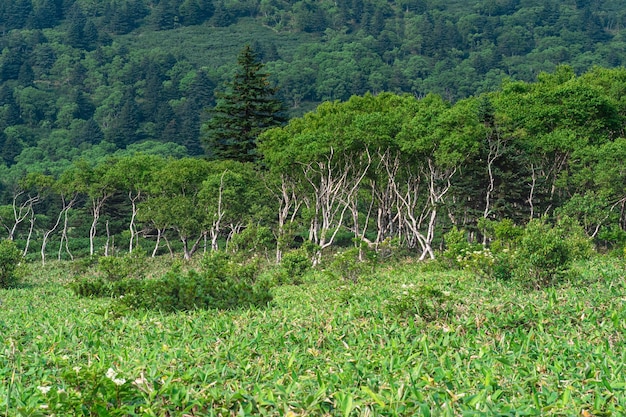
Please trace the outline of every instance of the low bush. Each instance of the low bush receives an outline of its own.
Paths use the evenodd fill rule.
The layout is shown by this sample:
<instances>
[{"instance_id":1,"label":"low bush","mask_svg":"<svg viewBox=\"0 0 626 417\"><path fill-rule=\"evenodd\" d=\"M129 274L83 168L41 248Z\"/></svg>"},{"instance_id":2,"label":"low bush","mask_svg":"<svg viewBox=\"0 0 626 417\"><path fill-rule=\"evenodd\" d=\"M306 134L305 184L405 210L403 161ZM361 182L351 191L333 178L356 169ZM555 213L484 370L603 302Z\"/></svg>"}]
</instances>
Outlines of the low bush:
<instances>
[{"instance_id":1,"label":"low bush","mask_svg":"<svg viewBox=\"0 0 626 417\"><path fill-rule=\"evenodd\" d=\"M2 240L0 243L0 288L10 288L16 286L21 280L23 276L23 268L21 264L22 258L22 254L13 241L9 240Z\"/></svg>"},{"instance_id":2,"label":"low bush","mask_svg":"<svg viewBox=\"0 0 626 417\"><path fill-rule=\"evenodd\" d=\"M261 253L265 254L266 256L276 247L276 241L269 227L250 224L239 233L233 235L228 245L228 251L232 253L256 254Z\"/></svg>"},{"instance_id":3,"label":"low bush","mask_svg":"<svg viewBox=\"0 0 626 417\"><path fill-rule=\"evenodd\" d=\"M425 321L433 321L446 318L453 314L456 301L450 293L430 285L423 284L417 285L410 284L402 286L402 292L395 297L387 301L386 310L393 315L408 318L418 317Z\"/></svg>"},{"instance_id":4,"label":"low bush","mask_svg":"<svg viewBox=\"0 0 626 417\"><path fill-rule=\"evenodd\" d=\"M329 266L330 272L336 274L341 278L348 281L356 282L362 276L370 273L374 270L377 261L376 252L369 249L365 244L360 247L353 247L349 249L335 253L333 258Z\"/></svg>"},{"instance_id":5,"label":"low bush","mask_svg":"<svg viewBox=\"0 0 626 417\"><path fill-rule=\"evenodd\" d=\"M229 256L222 253L215 253L206 256L201 263L200 273L194 270L183 272L179 265L175 265L163 277L152 279L140 279L125 277L118 280L112 280L101 277L77 279L72 285L74 292L80 296L103 297L114 297L118 303L126 307L142 309L153 309L168 312L197 309L232 309L251 306L263 307L272 300L269 282L257 279L260 271L260 263L254 261L239 263L232 261Z\"/></svg>"},{"instance_id":6,"label":"low bush","mask_svg":"<svg viewBox=\"0 0 626 417\"><path fill-rule=\"evenodd\" d=\"M122 256L112 256L100 257L98 260L98 270L104 277L107 281L119 281L126 278L130 278L141 279L145 277L147 266L145 254L135 250L132 254L126 254Z\"/></svg>"},{"instance_id":7,"label":"low bush","mask_svg":"<svg viewBox=\"0 0 626 417\"><path fill-rule=\"evenodd\" d=\"M72 261L70 268L74 276L78 276L86 274L89 271L94 268L98 265L98 257L94 256L87 256L83 258L78 258Z\"/></svg>"},{"instance_id":8,"label":"low bush","mask_svg":"<svg viewBox=\"0 0 626 417\"><path fill-rule=\"evenodd\" d=\"M298 285L303 283L302 277L312 268L312 262L308 254L305 249L301 248L300 249L292 250L283 254L280 264L274 271L274 277L278 284L291 284Z\"/></svg>"},{"instance_id":9,"label":"low bush","mask_svg":"<svg viewBox=\"0 0 626 417\"><path fill-rule=\"evenodd\" d=\"M564 218L554 226L550 225L544 219L535 219L529 222L524 231L513 259L515 267L513 273L515 278L538 289L553 284L568 276L572 262L588 258L593 251L591 241L586 238L582 229L568 218Z\"/></svg>"},{"instance_id":10,"label":"low bush","mask_svg":"<svg viewBox=\"0 0 626 417\"><path fill-rule=\"evenodd\" d=\"M556 283L572 274L571 266L573 261L588 259L593 252L591 240L585 235L584 231L574 219L564 216L554 226L541 219L534 219L524 228L516 226L508 219L497 222L485 221L480 225L491 243L489 248L467 242L465 231L454 228L445 235L447 247L443 257L452 265L469 270L480 276L504 280L515 279L520 282L536 288L540 288Z\"/></svg>"},{"instance_id":11,"label":"low bush","mask_svg":"<svg viewBox=\"0 0 626 417\"><path fill-rule=\"evenodd\" d=\"M135 279L125 279L117 281L111 281L104 279L101 277L78 277L69 285L75 294L85 297L118 297L123 296L128 293L137 291L143 284L143 282Z\"/></svg>"},{"instance_id":12,"label":"low bush","mask_svg":"<svg viewBox=\"0 0 626 417\"><path fill-rule=\"evenodd\" d=\"M478 275L484 277L492 277L494 274L494 268L496 268L496 255L489 249L480 244L470 243L467 238L465 230L454 227L445 234L446 249L443 255L446 262L453 267L469 270Z\"/></svg>"},{"instance_id":13,"label":"low bush","mask_svg":"<svg viewBox=\"0 0 626 417\"><path fill-rule=\"evenodd\" d=\"M475 250L483 249L481 245L470 244L467 238L465 230L459 229L455 226L444 235L445 247L443 257L450 266L458 268L463 268L463 260L467 255Z\"/></svg>"}]
</instances>

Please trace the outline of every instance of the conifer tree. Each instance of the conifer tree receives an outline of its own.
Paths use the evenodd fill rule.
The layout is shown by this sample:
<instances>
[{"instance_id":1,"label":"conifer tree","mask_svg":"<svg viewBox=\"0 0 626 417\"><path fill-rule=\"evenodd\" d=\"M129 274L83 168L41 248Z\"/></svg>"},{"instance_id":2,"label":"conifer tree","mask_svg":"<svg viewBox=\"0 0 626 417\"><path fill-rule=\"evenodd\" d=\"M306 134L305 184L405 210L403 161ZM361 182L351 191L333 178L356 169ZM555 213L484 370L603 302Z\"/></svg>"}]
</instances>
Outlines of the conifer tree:
<instances>
[{"instance_id":1,"label":"conifer tree","mask_svg":"<svg viewBox=\"0 0 626 417\"><path fill-rule=\"evenodd\" d=\"M208 156L213 159L229 159L244 162L256 161L256 138L266 129L280 125L285 121L282 102L275 97L278 88L271 86L268 80L268 74L262 71L263 65L258 59L256 54L248 44L242 51L238 58L238 68L233 81L227 84L226 92L217 92L217 105L209 111L211 117L205 126L205 135L204 140Z\"/></svg>"}]
</instances>

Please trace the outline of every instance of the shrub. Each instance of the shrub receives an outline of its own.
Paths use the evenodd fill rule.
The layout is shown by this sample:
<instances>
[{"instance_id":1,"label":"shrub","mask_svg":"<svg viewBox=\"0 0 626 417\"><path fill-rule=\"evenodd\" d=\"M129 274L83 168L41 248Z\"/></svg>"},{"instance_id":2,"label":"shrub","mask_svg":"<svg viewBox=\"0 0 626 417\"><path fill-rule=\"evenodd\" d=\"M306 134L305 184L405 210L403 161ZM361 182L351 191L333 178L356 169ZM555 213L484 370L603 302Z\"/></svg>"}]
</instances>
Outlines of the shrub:
<instances>
[{"instance_id":1,"label":"shrub","mask_svg":"<svg viewBox=\"0 0 626 417\"><path fill-rule=\"evenodd\" d=\"M592 252L591 242L577 224L566 218L559 222L553 227L543 220L533 220L527 225L521 238L515 258L515 267L514 276L538 288L555 283L559 279L566 277L573 261L587 258Z\"/></svg>"},{"instance_id":2,"label":"shrub","mask_svg":"<svg viewBox=\"0 0 626 417\"><path fill-rule=\"evenodd\" d=\"M469 268L474 261L471 260L477 253L482 252L484 248L481 244L475 244L468 242L467 233L464 229L459 229L455 226L444 235L444 239L446 247L443 256L449 265L459 268Z\"/></svg>"},{"instance_id":3,"label":"shrub","mask_svg":"<svg viewBox=\"0 0 626 417\"><path fill-rule=\"evenodd\" d=\"M71 264L71 270L75 276L83 275L84 274L94 267L98 265L98 257L94 256L87 256L87 257L75 259Z\"/></svg>"},{"instance_id":4,"label":"shrub","mask_svg":"<svg viewBox=\"0 0 626 417\"><path fill-rule=\"evenodd\" d=\"M232 236L228 246L228 251L235 253L246 253L250 254L259 253L269 253L276 245L275 239L271 231L268 227L251 224L240 232Z\"/></svg>"},{"instance_id":5,"label":"shrub","mask_svg":"<svg viewBox=\"0 0 626 417\"><path fill-rule=\"evenodd\" d=\"M20 250L16 246L14 242L10 240L2 240L0 243L0 288L8 288L16 286L20 281L23 276L23 269L20 264L22 260L22 255Z\"/></svg>"},{"instance_id":6,"label":"shrub","mask_svg":"<svg viewBox=\"0 0 626 417\"><path fill-rule=\"evenodd\" d=\"M280 264L276 271L275 276L279 284L293 284L298 285L302 283L302 278L312 267L312 263L310 257L304 249L300 248L300 249L293 250L283 254Z\"/></svg>"},{"instance_id":7,"label":"shrub","mask_svg":"<svg viewBox=\"0 0 626 417\"><path fill-rule=\"evenodd\" d=\"M141 279L145 277L147 266L145 256L146 255L138 251L134 251L132 254L128 254L121 256L114 256L100 257L98 260L98 271L103 274L107 281L119 281L125 278L130 278Z\"/></svg>"},{"instance_id":8,"label":"shrub","mask_svg":"<svg viewBox=\"0 0 626 417\"><path fill-rule=\"evenodd\" d=\"M450 264L456 267L462 267L461 262L461 258L466 255L467 252L472 250L472 247L467 239L465 230L459 229L455 226L444 235L445 249L443 256Z\"/></svg>"},{"instance_id":9,"label":"shrub","mask_svg":"<svg viewBox=\"0 0 626 417\"><path fill-rule=\"evenodd\" d=\"M78 277L69 285L75 294L85 297L119 297L134 291L142 285L142 281L134 279L125 279L117 281L108 281L100 277Z\"/></svg>"},{"instance_id":10,"label":"shrub","mask_svg":"<svg viewBox=\"0 0 626 417\"><path fill-rule=\"evenodd\" d=\"M492 244L492 250L498 252L506 250L512 250L519 242L524 232L524 229L514 224L511 219L504 219L497 222L492 222L494 240Z\"/></svg>"},{"instance_id":11,"label":"shrub","mask_svg":"<svg viewBox=\"0 0 626 417\"><path fill-rule=\"evenodd\" d=\"M556 228L562 239L565 240L570 248L571 256L572 260L580 260L589 259L594 252L592 240L587 235L582 227L577 220L568 216L563 216L557 221Z\"/></svg>"},{"instance_id":12,"label":"shrub","mask_svg":"<svg viewBox=\"0 0 626 417\"><path fill-rule=\"evenodd\" d=\"M485 277L492 277L496 261L496 258L490 249L484 247L480 244L472 244L468 242L465 230L456 228L456 225L445 235L446 249L443 255L448 263L456 267L469 270L478 275Z\"/></svg>"},{"instance_id":13,"label":"shrub","mask_svg":"<svg viewBox=\"0 0 626 417\"><path fill-rule=\"evenodd\" d=\"M400 244L399 238L392 239L388 237L379 243L376 247L376 252L377 262L380 263L388 261L398 261L408 255L404 252L406 251L406 247Z\"/></svg>"},{"instance_id":14,"label":"shrub","mask_svg":"<svg viewBox=\"0 0 626 417\"><path fill-rule=\"evenodd\" d=\"M469 270L482 277L488 278L493 276L496 258L490 249L481 247L480 249L470 250L466 251L463 255L459 255L457 259L458 264L464 269Z\"/></svg>"},{"instance_id":15,"label":"shrub","mask_svg":"<svg viewBox=\"0 0 626 417\"><path fill-rule=\"evenodd\" d=\"M493 265L491 269L491 277L497 280L508 280L512 279L514 270L516 266L515 252L511 252L509 249L505 249L494 253L494 260Z\"/></svg>"},{"instance_id":16,"label":"shrub","mask_svg":"<svg viewBox=\"0 0 626 417\"><path fill-rule=\"evenodd\" d=\"M341 277L342 279L355 282L362 276L372 271L376 263L376 253L368 248L365 244L360 247L355 247L335 253L334 257L330 265L330 269Z\"/></svg>"},{"instance_id":17,"label":"shrub","mask_svg":"<svg viewBox=\"0 0 626 417\"><path fill-rule=\"evenodd\" d=\"M455 299L450 294L430 285L422 284L417 286L411 284L407 285L403 285L403 291L396 297L389 300L386 306L386 310L393 315L407 318L412 317L419 317L425 321L432 321L448 317L454 312Z\"/></svg>"},{"instance_id":18,"label":"shrub","mask_svg":"<svg viewBox=\"0 0 626 417\"><path fill-rule=\"evenodd\" d=\"M238 263L231 260L229 256L222 253L214 253L205 257L201 263L201 271L182 272L180 265L174 265L163 277L152 279L140 279L125 277L118 280L109 280L101 277L77 279L71 286L75 293L82 296L105 297L113 297L124 307L159 310L168 312L184 310L217 308L215 309L232 309L250 306L265 306L272 299L269 282L257 279L260 269L260 263L254 260L246 263Z\"/></svg>"}]
</instances>

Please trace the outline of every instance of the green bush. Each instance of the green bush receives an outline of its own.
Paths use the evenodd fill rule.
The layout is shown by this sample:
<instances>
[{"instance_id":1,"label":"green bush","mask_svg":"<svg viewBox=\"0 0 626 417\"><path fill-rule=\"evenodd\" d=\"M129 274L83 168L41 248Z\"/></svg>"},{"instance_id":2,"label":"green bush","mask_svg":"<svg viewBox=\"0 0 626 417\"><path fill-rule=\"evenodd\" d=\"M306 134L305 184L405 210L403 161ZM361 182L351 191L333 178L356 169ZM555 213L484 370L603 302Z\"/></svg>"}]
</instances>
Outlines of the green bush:
<instances>
[{"instance_id":1,"label":"green bush","mask_svg":"<svg viewBox=\"0 0 626 417\"><path fill-rule=\"evenodd\" d=\"M142 286L142 281L134 279L125 279L117 281L109 281L100 277L78 277L69 285L75 294L85 297L119 297L131 292L135 291Z\"/></svg>"},{"instance_id":2,"label":"green bush","mask_svg":"<svg viewBox=\"0 0 626 417\"><path fill-rule=\"evenodd\" d=\"M457 261L462 268L470 271L479 276L487 278L492 277L494 273L494 269L496 261L496 258L489 248L480 247L474 250L470 250L461 255L457 259Z\"/></svg>"},{"instance_id":3,"label":"green bush","mask_svg":"<svg viewBox=\"0 0 626 417\"><path fill-rule=\"evenodd\" d=\"M452 266L458 268L464 268L466 263L465 261L469 254L475 251L478 251L483 249L482 245L470 244L467 238L467 232L463 229L459 229L455 226L444 235L444 240L446 248L443 254L443 258Z\"/></svg>"},{"instance_id":4,"label":"green bush","mask_svg":"<svg viewBox=\"0 0 626 417\"><path fill-rule=\"evenodd\" d=\"M114 256L100 257L98 260L98 271L109 281L119 281L125 278L130 278L141 279L145 277L147 266L145 256L146 255L138 251L136 251L131 254L127 254L122 256Z\"/></svg>"},{"instance_id":5,"label":"green bush","mask_svg":"<svg viewBox=\"0 0 626 417\"><path fill-rule=\"evenodd\" d=\"M511 219L505 219L496 222L492 222L493 232L493 240L491 247L496 252L513 249L519 242L524 232L524 229L514 224Z\"/></svg>"},{"instance_id":6,"label":"green bush","mask_svg":"<svg viewBox=\"0 0 626 417\"><path fill-rule=\"evenodd\" d=\"M542 220L532 220L526 227L520 240L518 249L514 258L515 268L513 276L537 288L556 283L560 279L564 278L568 275L572 261L588 258L592 251L591 243L579 226L567 217L559 222L554 227Z\"/></svg>"},{"instance_id":7,"label":"green bush","mask_svg":"<svg viewBox=\"0 0 626 417\"><path fill-rule=\"evenodd\" d=\"M516 263L515 252L513 252L508 249L504 249L504 250L494 253L494 260L493 265L491 269L491 277L497 280L509 280L513 278L513 272L516 267Z\"/></svg>"},{"instance_id":8,"label":"green bush","mask_svg":"<svg viewBox=\"0 0 626 417\"><path fill-rule=\"evenodd\" d=\"M72 261L70 269L75 276L83 275L87 273L91 269L98 265L98 257L94 256L88 256L83 258L78 258Z\"/></svg>"},{"instance_id":9,"label":"green bush","mask_svg":"<svg viewBox=\"0 0 626 417\"><path fill-rule=\"evenodd\" d=\"M10 240L2 240L0 243L0 288L8 288L16 286L20 282L23 275L23 269L20 264L22 260L22 255L20 250L16 246L14 242Z\"/></svg>"},{"instance_id":10,"label":"green bush","mask_svg":"<svg viewBox=\"0 0 626 417\"><path fill-rule=\"evenodd\" d=\"M562 216L557 222L555 227L560 235L567 243L570 248L571 256L572 260L580 260L589 259L594 252L594 249L592 241L586 234L579 222L574 218L567 216Z\"/></svg>"},{"instance_id":11,"label":"green bush","mask_svg":"<svg viewBox=\"0 0 626 417\"><path fill-rule=\"evenodd\" d=\"M239 263L232 261L229 256L222 253L208 255L202 260L200 273L194 270L183 272L177 264L162 277L153 279L140 279L124 277L118 280L111 280L100 277L77 279L71 286L76 295L96 297L114 297L122 306L143 309L154 309L168 312L197 309L232 309L250 306L263 307L272 300L269 282L257 279L260 271L260 265L258 261Z\"/></svg>"},{"instance_id":12,"label":"green bush","mask_svg":"<svg viewBox=\"0 0 626 417\"><path fill-rule=\"evenodd\" d=\"M465 230L454 227L445 234L446 249L443 256L447 263L455 267L465 269L483 277L492 277L496 266L496 255L489 249L480 244L473 244L468 241ZM489 223L493 225L494 221Z\"/></svg>"},{"instance_id":13,"label":"green bush","mask_svg":"<svg viewBox=\"0 0 626 417\"><path fill-rule=\"evenodd\" d=\"M293 284L298 285L302 283L302 278L312 267L312 262L308 254L304 249L300 248L300 249L293 250L283 254L280 265L277 269L275 275L279 284Z\"/></svg>"},{"instance_id":14,"label":"green bush","mask_svg":"<svg viewBox=\"0 0 626 417\"><path fill-rule=\"evenodd\" d=\"M355 282L362 276L372 272L376 264L376 253L365 246L360 247L362 248L355 247L335 253L334 257L330 263L330 270L338 275L345 280Z\"/></svg>"},{"instance_id":15,"label":"green bush","mask_svg":"<svg viewBox=\"0 0 626 417\"><path fill-rule=\"evenodd\" d=\"M238 253L256 254L261 253L268 254L276 245L276 241L269 227L250 224L239 233L235 234L230 240L228 248L229 252Z\"/></svg>"},{"instance_id":16,"label":"green bush","mask_svg":"<svg viewBox=\"0 0 626 417\"><path fill-rule=\"evenodd\" d=\"M393 315L407 318L418 317L425 321L433 321L446 318L453 314L456 301L449 293L441 290L430 285L422 284L416 286L413 284L405 284L402 291L399 295L388 300L386 310Z\"/></svg>"}]
</instances>

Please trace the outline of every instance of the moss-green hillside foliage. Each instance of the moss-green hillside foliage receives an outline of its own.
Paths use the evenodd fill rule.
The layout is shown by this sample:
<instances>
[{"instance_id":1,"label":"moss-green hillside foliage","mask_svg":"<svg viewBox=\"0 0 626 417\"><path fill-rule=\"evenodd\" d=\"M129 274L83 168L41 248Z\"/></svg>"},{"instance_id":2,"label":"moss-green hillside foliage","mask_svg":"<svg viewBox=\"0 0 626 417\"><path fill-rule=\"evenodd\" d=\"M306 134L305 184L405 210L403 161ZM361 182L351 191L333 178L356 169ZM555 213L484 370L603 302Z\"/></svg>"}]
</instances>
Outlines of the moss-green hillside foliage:
<instances>
[{"instance_id":1,"label":"moss-green hillside foliage","mask_svg":"<svg viewBox=\"0 0 626 417\"><path fill-rule=\"evenodd\" d=\"M624 64L624 33L626 14L622 2L610 0L592 2L511 0L467 1L367 0L313 1L109 0L96 2L79 0L2 0L0 4L0 163L28 168L38 165L51 170L79 157L95 158L146 140L183 145L191 155L202 154L200 126L206 117L202 110L213 104L213 90L230 78L238 51L249 42L259 51L292 114L298 115L324 101L383 91L406 92L420 96L435 92L453 100L497 88L505 77L532 82L541 71L553 71L557 65L567 63L579 74L594 65L613 67Z\"/></svg>"},{"instance_id":2,"label":"moss-green hillside foliage","mask_svg":"<svg viewBox=\"0 0 626 417\"><path fill-rule=\"evenodd\" d=\"M396 265L393 269L381 269L355 283L320 274L308 275L303 285L274 287L274 301L265 309L225 311L211 310L172 314L120 311L111 299L76 298L65 286L69 264L57 264L31 275L23 289L0 290L0 382L0 414L11 416L165 416L169 415L330 416L382 415L393 416L520 415L539 416L582 415L623 415L626 411L624 366L626 310L622 299L626 296L624 262L599 260L577 266L582 278L569 284L534 292L510 282L480 279L465 272L431 272L414 263Z\"/></svg>"}]
</instances>

